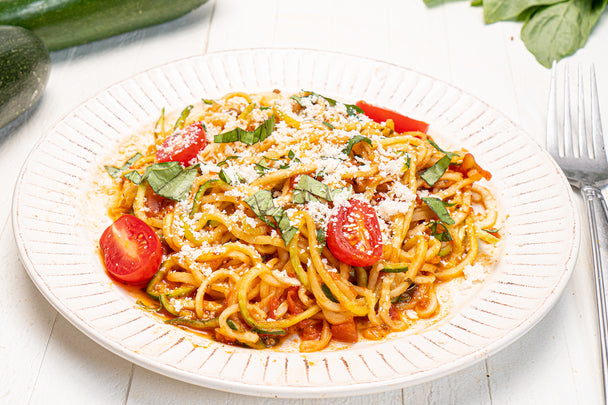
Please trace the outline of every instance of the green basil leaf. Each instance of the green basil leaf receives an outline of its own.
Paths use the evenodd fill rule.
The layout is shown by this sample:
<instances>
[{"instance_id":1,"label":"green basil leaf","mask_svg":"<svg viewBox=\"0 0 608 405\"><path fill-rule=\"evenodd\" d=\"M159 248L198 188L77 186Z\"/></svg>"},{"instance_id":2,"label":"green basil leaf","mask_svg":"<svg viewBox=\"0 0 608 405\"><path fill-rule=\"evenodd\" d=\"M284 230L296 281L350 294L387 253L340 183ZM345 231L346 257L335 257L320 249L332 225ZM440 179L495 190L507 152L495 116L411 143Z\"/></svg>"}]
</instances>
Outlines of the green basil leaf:
<instances>
[{"instance_id":1,"label":"green basil leaf","mask_svg":"<svg viewBox=\"0 0 608 405\"><path fill-rule=\"evenodd\" d=\"M434 197L422 197L422 199L431 209L438 217L440 221L448 225L452 225L456 222L450 216L444 203L441 199Z\"/></svg>"},{"instance_id":2,"label":"green basil leaf","mask_svg":"<svg viewBox=\"0 0 608 405\"><path fill-rule=\"evenodd\" d=\"M448 152L439 147L435 142L430 139L427 139L428 143L430 143L434 148L440 152L446 154L451 160L453 156L459 156L459 155L453 152Z\"/></svg>"},{"instance_id":3,"label":"green basil leaf","mask_svg":"<svg viewBox=\"0 0 608 405\"><path fill-rule=\"evenodd\" d=\"M372 143L373 142L369 138L362 135L356 135L349 139L349 140L346 146L341 152L348 156L351 152L354 145L360 142L364 142L370 145L371 147Z\"/></svg>"},{"instance_id":4,"label":"green basil leaf","mask_svg":"<svg viewBox=\"0 0 608 405\"><path fill-rule=\"evenodd\" d=\"M447 154L440 159L432 166L425 171L421 176L421 177L429 186L433 186L441 177L445 172L450 165L451 159Z\"/></svg>"},{"instance_id":5,"label":"green basil leaf","mask_svg":"<svg viewBox=\"0 0 608 405\"><path fill-rule=\"evenodd\" d=\"M447 242L452 240L452 238L447 228L437 221L430 221L429 228L431 231L431 235L441 242ZM438 231L438 226L440 226L444 229L442 232Z\"/></svg>"},{"instance_id":6,"label":"green basil leaf","mask_svg":"<svg viewBox=\"0 0 608 405\"><path fill-rule=\"evenodd\" d=\"M150 186L157 194L166 198L178 201L183 200L188 194L198 174L199 165L195 165L185 168L177 162L165 162L153 164L147 168L143 176L143 180L147 181Z\"/></svg>"},{"instance_id":7,"label":"green basil leaf","mask_svg":"<svg viewBox=\"0 0 608 405\"><path fill-rule=\"evenodd\" d=\"M492 233L497 233L501 230L498 228L483 228L482 230L489 233L494 234Z\"/></svg>"},{"instance_id":8,"label":"green basil leaf","mask_svg":"<svg viewBox=\"0 0 608 405\"><path fill-rule=\"evenodd\" d=\"M319 229L316 230L316 236L320 251L322 251L326 244L326 234L324 229L319 228Z\"/></svg>"},{"instance_id":9,"label":"green basil leaf","mask_svg":"<svg viewBox=\"0 0 608 405\"><path fill-rule=\"evenodd\" d=\"M550 67L554 60L558 61L563 58L572 54L584 46L594 26L606 7L607 0L570 0L539 8L535 12L530 14L524 23L521 32L521 38L527 48L543 66Z\"/></svg>"},{"instance_id":10,"label":"green basil leaf","mask_svg":"<svg viewBox=\"0 0 608 405\"><path fill-rule=\"evenodd\" d=\"M211 99L207 99L203 98L204 99L200 99L206 104L208 105L212 105L216 102L215 101Z\"/></svg>"},{"instance_id":11,"label":"green basil leaf","mask_svg":"<svg viewBox=\"0 0 608 405\"><path fill-rule=\"evenodd\" d=\"M157 163L147 167L143 175L141 175L136 171L130 171L122 176L138 185L146 180L156 194L166 198L178 201L183 200L188 194L198 174L199 164L185 168L177 162L167 162Z\"/></svg>"},{"instance_id":12,"label":"green basil leaf","mask_svg":"<svg viewBox=\"0 0 608 405\"><path fill-rule=\"evenodd\" d=\"M123 177L129 180L135 184L138 185L143 181L143 176L138 173L138 172L134 170L123 174Z\"/></svg>"},{"instance_id":13,"label":"green basil leaf","mask_svg":"<svg viewBox=\"0 0 608 405\"><path fill-rule=\"evenodd\" d=\"M230 178L222 168L218 174L218 175L222 181L223 181L226 183L231 185L232 184L232 180Z\"/></svg>"},{"instance_id":14,"label":"green basil leaf","mask_svg":"<svg viewBox=\"0 0 608 405\"><path fill-rule=\"evenodd\" d=\"M335 128L332 124L326 121L323 121L322 124L328 128L332 130L336 129Z\"/></svg>"},{"instance_id":15,"label":"green basil leaf","mask_svg":"<svg viewBox=\"0 0 608 405\"><path fill-rule=\"evenodd\" d=\"M276 207L270 190L261 190L244 200L258 218L273 228L278 229L286 245L287 246L298 231L295 227L291 226L289 218L282 207ZM275 221L272 221L266 217L270 217Z\"/></svg>"},{"instance_id":16,"label":"green basil leaf","mask_svg":"<svg viewBox=\"0 0 608 405\"><path fill-rule=\"evenodd\" d=\"M364 111L359 107L355 105L349 104L344 104L346 108L347 113L349 116L353 116L357 114L364 114ZM325 99L330 106L335 106L337 103L337 101L328 97L322 95L311 91L306 91L307 95L308 96L312 96L312 95Z\"/></svg>"},{"instance_id":17,"label":"green basil leaf","mask_svg":"<svg viewBox=\"0 0 608 405\"><path fill-rule=\"evenodd\" d=\"M294 187L294 191L292 197L292 202L300 204L313 200L313 201L318 200L315 197L321 198L327 201L333 201L331 188L327 185L307 175L302 175Z\"/></svg>"},{"instance_id":18,"label":"green basil leaf","mask_svg":"<svg viewBox=\"0 0 608 405\"><path fill-rule=\"evenodd\" d=\"M299 163L302 161L296 157L295 152L294 153L291 149L288 153L288 155L289 159L293 161L295 163Z\"/></svg>"},{"instance_id":19,"label":"green basil leaf","mask_svg":"<svg viewBox=\"0 0 608 405\"><path fill-rule=\"evenodd\" d=\"M259 162L257 162L254 166L255 171L261 176L270 171L272 168L268 166L268 158L264 157L261 158Z\"/></svg>"},{"instance_id":20,"label":"green basil leaf","mask_svg":"<svg viewBox=\"0 0 608 405\"><path fill-rule=\"evenodd\" d=\"M270 118L265 121L257 128L253 131L247 131L241 128L236 128L230 131L220 134L214 136L214 143L227 143L239 141L248 145L252 145L262 141L273 133L275 126L275 119L273 114Z\"/></svg>"},{"instance_id":21,"label":"green basil leaf","mask_svg":"<svg viewBox=\"0 0 608 405\"><path fill-rule=\"evenodd\" d=\"M306 108L302 101L301 102L302 97L294 95L293 94L290 98L296 101L302 108Z\"/></svg>"},{"instance_id":22,"label":"green basil leaf","mask_svg":"<svg viewBox=\"0 0 608 405\"><path fill-rule=\"evenodd\" d=\"M554 4L565 1L563 0L484 0L483 4L484 20L486 24L514 19L530 8Z\"/></svg>"},{"instance_id":23,"label":"green basil leaf","mask_svg":"<svg viewBox=\"0 0 608 405\"><path fill-rule=\"evenodd\" d=\"M229 160L236 159L237 159L240 157L236 155L232 155L230 156L229 156L224 160L218 163L217 164L218 167L222 166L227 164Z\"/></svg>"},{"instance_id":24,"label":"green basil leaf","mask_svg":"<svg viewBox=\"0 0 608 405\"><path fill-rule=\"evenodd\" d=\"M276 224L266 218L267 214L271 216L275 213L277 208L274 204L271 190L262 190L243 200L252 210L257 217L264 222L273 228L276 228Z\"/></svg>"},{"instance_id":25,"label":"green basil leaf","mask_svg":"<svg viewBox=\"0 0 608 405\"><path fill-rule=\"evenodd\" d=\"M118 179L138 160L144 155L138 152L136 154L129 158L121 168L117 168L113 166L107 166L109 165L104 166L105 170L114 178Z\"/></svg>"}]
</instances>

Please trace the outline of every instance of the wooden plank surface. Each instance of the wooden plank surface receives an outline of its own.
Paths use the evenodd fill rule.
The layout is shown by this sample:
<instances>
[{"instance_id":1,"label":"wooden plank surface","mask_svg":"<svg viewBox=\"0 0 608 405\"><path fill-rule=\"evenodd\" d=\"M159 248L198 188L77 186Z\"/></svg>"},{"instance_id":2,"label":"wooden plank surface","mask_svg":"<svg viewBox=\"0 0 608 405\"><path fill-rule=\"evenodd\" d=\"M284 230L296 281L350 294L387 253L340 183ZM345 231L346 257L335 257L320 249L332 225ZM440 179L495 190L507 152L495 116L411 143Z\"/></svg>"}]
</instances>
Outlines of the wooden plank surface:
<instances>
[{"instance_id":1,"label":"wooden plank surface","mask_svg":"<svg viewBox=\"0 0 608 405\"><path fill-rule=\"evenodd\" d=\"M421 0L337 1L315 0L304 2L281 0L212 0L195 12L172 22L52 54L53 68L49 84L39 105L0 132L0 185L6 191L0 194L0 294L4 301L0 317L0 358L5 366L0 369L0 404L34 403L141 404L227 403L248 405L277 403L298 404L575 404L601 403L601 384L591 260L585 221L581 221L583 242L574 276L558 303L538 325L510 346L471 367L433 381L399 390L351 398L277 401L210 390L176 381L136 366L102 348L61 317L39 293L20 264L11 226L11 195L22 164L41 135L76 106L112 84L145 69L188 56L228 49L259 47L306 48L330 50L376 58L415 69L451 83L471 93L500 110L531 134L536 141L543 144L549 72L535 61L519 40L520 23L483 24L481 10L469 7L468 2L455 2L427 10ZM595 63L599 76L603 111L608 111L608 57L604 47L608 32L608 18L604 16L585 48L571 60Z\"/></svg>"}]
</instances>

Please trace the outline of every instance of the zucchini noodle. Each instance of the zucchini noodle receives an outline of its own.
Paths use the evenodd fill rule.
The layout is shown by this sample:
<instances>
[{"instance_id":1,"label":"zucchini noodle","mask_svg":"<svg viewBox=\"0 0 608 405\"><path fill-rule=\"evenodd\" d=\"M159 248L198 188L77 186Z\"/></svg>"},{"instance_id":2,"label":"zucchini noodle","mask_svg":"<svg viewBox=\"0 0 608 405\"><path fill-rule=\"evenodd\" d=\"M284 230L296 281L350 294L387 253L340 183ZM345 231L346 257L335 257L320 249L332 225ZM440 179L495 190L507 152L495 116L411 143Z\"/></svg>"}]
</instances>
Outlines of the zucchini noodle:
<instances>
[{"instance_id":1,"label":"zucchini noodle","mask_svg":"<svg viewBox=\"0 0 608 405\"><path fill-rule=\"evenodd\" d=\"M173 127L163 112L150 135L149 147L115 178L116 196L108 212L112 220L131 213L153 228L164 245L163 264L145 289L150 297L159 302L157 309L170 324L202 331L220 342L260 349L280 344L285 339L299 337L301 352L321 351L333 341L353 342L362 339L383 339L388 333L409 329L416 320L437 317L442 303L437 294L438 285L463 276L469 267L478 265L481 245L500 242L497 201L483 183L491 177L466 150L444 151L424 132L395 132L392 118L378 124L354 107L311 92L300 92L290 97L276 91L254 94L235 92L213 101L207 100L184 110ZM343 263L328 246L328 225L354 198L372 207L380 232L381 256L369 266ZM193 122L203 122L207 144L189 165L177 168L189 175L185 194L170 197L153 188L151 179L136 181L157 165L156 152L165 139ZM359 237L367 238L372 230L365 229ZM167 188L185 185L168 184Z\"/></svg>"}]
</instances>

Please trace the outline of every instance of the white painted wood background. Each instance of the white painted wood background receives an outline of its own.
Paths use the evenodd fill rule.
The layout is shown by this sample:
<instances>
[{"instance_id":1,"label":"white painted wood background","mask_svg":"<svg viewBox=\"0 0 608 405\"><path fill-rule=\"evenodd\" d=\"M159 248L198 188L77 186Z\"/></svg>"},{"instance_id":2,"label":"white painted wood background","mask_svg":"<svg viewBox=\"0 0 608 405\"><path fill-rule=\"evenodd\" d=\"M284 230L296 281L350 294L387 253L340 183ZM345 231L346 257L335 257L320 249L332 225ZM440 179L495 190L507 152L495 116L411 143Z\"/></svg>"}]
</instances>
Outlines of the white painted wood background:
<instances>
[{"instance_id":1,"label":"white painted wood background","mask_svg":"<svg viewBox=\"0 0 608 405\"><path fill-rule=\"evenodd\" d=\"M583 217L582 245L575 273L560 300L544 319L527 334L497 354L460 372L417 386L367 396L325 400L277 400L256 398L210 390L176 381L135 366L99 346L62 318L36 289L20 263L11 227L11 194L21 166L39 137L72 109L110 85L150 67L192 55L228 49L260 47L296 47L339 51L394 62L452 83L502 111L543 144L549 73L528 53L519 38L520 23L482 24L482 10L462 1L427 10L421 0L317 0L299 1L277 0L212 0L183 19L52 54L52 75L40 104L0 132L0 225L0 404L223 404L493 404L599 404L602 400L600 367L590 250L586 222ZM603 112L608 112L608 13L604 15L585 47L569 60L577 62L594 62L598 73Z\"/></svg>"}]
</instances>

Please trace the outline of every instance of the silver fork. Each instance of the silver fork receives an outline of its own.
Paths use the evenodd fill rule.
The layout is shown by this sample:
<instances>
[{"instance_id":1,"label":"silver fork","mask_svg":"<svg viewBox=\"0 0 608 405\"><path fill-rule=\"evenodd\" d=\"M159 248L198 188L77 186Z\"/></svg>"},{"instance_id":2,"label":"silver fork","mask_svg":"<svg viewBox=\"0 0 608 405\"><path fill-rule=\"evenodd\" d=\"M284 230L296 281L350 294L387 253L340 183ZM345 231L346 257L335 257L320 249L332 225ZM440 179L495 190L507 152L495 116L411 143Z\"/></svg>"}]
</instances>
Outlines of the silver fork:
<instances>
[{"instance_id":1,"label":"silver fork","mask_svg":"<svg viewBox=\"0 0 608 405\"><path fill-rule=\"evenodd\" d=\"M577 70L577 103L570 101L570 80L567 66L564 75L564 91L563 120L560 126L557 98L557 70L555 62L552 69L550 93L547 121L547 149L565 173L571 185L580 189L585 202L589 226L593 257L601 352L602 358L604 403L608 404L608 340L607 329L608 323L601 252L602 250L599 241L599 226L603 226L603 230L607 229L608 208L599 187L608 180L608 161L605 153L600 116L598 94L594 67L591 65L589 82L590 106L585 106L585 90L584 75L580 67ZM577 115L573 120L573 113Z\"/></svg>"}]
</instances>

